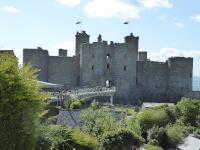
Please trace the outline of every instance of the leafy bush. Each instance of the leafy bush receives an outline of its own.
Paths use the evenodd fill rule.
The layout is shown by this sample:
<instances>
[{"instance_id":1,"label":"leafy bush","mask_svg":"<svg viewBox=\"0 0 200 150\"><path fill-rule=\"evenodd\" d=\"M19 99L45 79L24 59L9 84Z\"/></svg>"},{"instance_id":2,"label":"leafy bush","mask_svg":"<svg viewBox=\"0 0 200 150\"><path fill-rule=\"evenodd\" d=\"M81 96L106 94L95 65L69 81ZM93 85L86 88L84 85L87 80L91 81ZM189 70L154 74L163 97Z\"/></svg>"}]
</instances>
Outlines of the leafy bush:
<instances>
[{"instance_id":1,"label":"leafy bush","mask_svg":"<svg viewBox=\"0 0 200 150\"><path fill-rule=\"evenodd\" d=\"M53 116L51 117L50 117L47 119L45 124L50 124L48 125L53 124L55 125L57 122L57 116Z\"/></svg>"},{"instance_id":2,"label":"leafy bush","mask_svg":"<svg viewBox=\"0 0 200 150\"><path fill-rule=\"evenodd\" d=\"M74 129L72 133L72 142L69 144L73 147L78 150L97 150L99 145L98 142L96 138L81 131L79 130L81 129Z\"/></svg>"},{"instance_id":3,"label":"leafy bush","mask_svg":"<svg viewBox=\"0 0 200 150\"><path fill-rule=\"evenodd\" d=\"M97 137L97 136L101 136L104 132L115 130L117 128L117 124L115 119L111 112L110 112L106 110L102 109L93 110L92 108L88 108L90 109L83 110L81 113L81 117L84 122L83 130L88 133L93 135Z\"/></svg>"},{"instance_id":4,"label":"leafy bush","mask_svg":"<svg viewBox=\"0 0 200 150\"><path fill-rule=\"evenodd\" d=\"M148 141L151 142L150 144L153 145L158 145L164 148L172 148L176 146L178 144L182 143L183 140L189 133L188 127L177 125L179 124L170 124L165 127L166 128L160 127L162 128L157 127L153 127L153 128L149 130L148 135ZM155 144L151 143L155 140L157 143L158 144L154 143Z\"/></svg>"},{"instance_id":5,"label":"leafy bush","mask_svg":"<svg viewBox=\"0 0 200 150\"><path fill-rule=\"evenodd\" d=\"M165 147L166 143L167 136L165 128L162 127L160 128L156 126L155 126L149 130L148 135L148 140L151 145L159 145L163 147Z\"/></svg>"},{"instance_id":6,"label":"leafy bush","mask_svg":"<svg viewBox=\"0 0 200 150\"><path fill-rule=\"evenodd\" d=\"M153 109L147 109L143 110L143 111L139 113L138 118L139 121L142 129L142 131L147 131L147 130L152 128L154 126L162 127L166 126L169 122L169 117L165 111L166 110L160 109L155 110Z\"/></svg>"},{"instance_id":7,"label":"leafy bush","mask_svg":"<svg viewBox=\"0 0 200 150\"><path fill-rule=\"evenodd\" d=\"M85 103L85 101L81 99L70 99L65 102L65 107L68 109L80 109Z\"/></svg>"},{"instance_id":8,"label":"leafy bush","mask_svg":"<svg viewBox=\"0 0 200 150\"><path fill-rule=\"evenodd\" d=\"M36 150L45 150L50 149L59 150L61 148L66 148L70 149L74 148L68 143L71 143L72 139L71 131L67 128L62 126L54 125L49 125L47 126L41 126L37 140L36 146Z\"/></svg>"},{"instance_id":9,"label":"leafy bush","mask_svg":"<svg viewBox=\"0 0 200 150\"><path fill-rule=\"evenodd\" d=\"M100 140L100 146L101 150L129 150L134 148L138 148L141 144L142 143L142 139L141 139L137 136L131 131L130 130L120 129L122 130L112 131L108 132L103 135Z\"/></svg>"},{"instance_id":10,"label":"leafy bush","mask_svg":"<svg viewBox=\"0 0 200 150\"><path fill-rule=\"evenodd\" d=\"M139 136L141 136L142 132L141 134L141 127L139 122L136 117L137 116L133 116L130 118L126 118L124 124L120 126L122 126L123 129L123 127L129 129Z\"/></svg>"},{"instance_id":11,"label":"leafy bush","mask_svg":"<svg viewBox=\"0 0 200 150\"><path fill-rule=\"evenodd\" d=\"M93 109L97 109L100 108L100 107L97 101L95 100L93 100L91 104L91 108Z\"/></svg>"},{"instance_id":12,"label":"leafy bush","mask_svg":"<svg viewBox=\"0 0 200 150\"><path fill-rule=\"evenodd\" d=\"M188 123L189 125L197 127L200 126L200 100L195 100L187 98L182 98L180 102L178 102L177 106L180 111L180 116L178 117L182 118L183 122L187 125Z\"/></svg>"},{"instance_id":13,"label":"leafy bush","mask_svg":"<svg viewBox=\"0 0 200 150\"><path fill-rule=\"evenodd\" d=\"M164 109L166 113L168 116L170 123L175 123L177 119L178 111L177 107L175 105L173 106L166 106Z\"/></svg>"},{"instance_id":14,"label":"leafy bush","mask_svg":"<svg viewBox=\"0 0 200 150\"><path fill-rule=\"evenodd\" d=\"M169 147L174 147L178 144L182 143L184 138L189 134L188 132L188 128L184 126L180 126L180 125L175 124L173 125L168 125L166 128L166 132L167 136L166 145Z\"/></svg>"},{"instance_id":15,"label":"leafy bush","mask_svg":"<svg viewBox=\"0 0 200 150\"><path fill-rule=\"evenodd\" d=\"M149 144L148 144L146 148L146 150L163 150L163 148L161 147Z\"/></svg>"},{"instance_id":16,"label":"leafy bush","mask_svg":"<svg viewBox=\"0 0 200 150\"><path fill-rule=\"evenodd\" d=\"M40 114L40 117L41 123L45 123L49 120L47 119L53 117L55 118L55 115L56 117L59 113L60 107L56 106L51 106L53 105L49 104L48 105L44 107L44 111Z\"/></svg>"}]
</instances>

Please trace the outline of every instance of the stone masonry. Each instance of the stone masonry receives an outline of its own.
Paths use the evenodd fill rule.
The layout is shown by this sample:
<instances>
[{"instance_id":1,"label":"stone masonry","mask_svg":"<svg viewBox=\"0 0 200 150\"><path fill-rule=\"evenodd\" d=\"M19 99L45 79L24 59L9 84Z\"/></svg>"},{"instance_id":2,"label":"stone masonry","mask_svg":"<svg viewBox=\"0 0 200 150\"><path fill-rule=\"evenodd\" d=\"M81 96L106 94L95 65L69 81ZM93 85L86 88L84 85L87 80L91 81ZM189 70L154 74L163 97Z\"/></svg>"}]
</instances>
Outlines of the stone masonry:
<instances>
[{"instance_id":1,"label":"stone masonry","mask_svg":"<svg viewBox=\"0 0 200 150\"><path fill-rule=\"evenodd\" d=\"M192 91L193 58L177 57L171 57L165 62L154 62L147 59L147 52L138 52L138 47L139 37L134 36L132 33L128 36L125 37L124 43L118 43L103 41L100 34L96 42L90 43L89 38L91 37L84 31L76 33L76 45L75 56L71 57L67 57L67 50L59 49L59 56L49 56L48 51L41 48L33 49L24 49L23 54L23 64L29 63L40 70L38 79L42 81L59 84L63 84L68 90L77 87L88 87L105 86L106 81L109 80L112 85L116 87L116 94L114 100L115 103L129 104L134 103L134 100L151 101L164 102L175 101L187 93Z\"/></svg>"}]
</instances>

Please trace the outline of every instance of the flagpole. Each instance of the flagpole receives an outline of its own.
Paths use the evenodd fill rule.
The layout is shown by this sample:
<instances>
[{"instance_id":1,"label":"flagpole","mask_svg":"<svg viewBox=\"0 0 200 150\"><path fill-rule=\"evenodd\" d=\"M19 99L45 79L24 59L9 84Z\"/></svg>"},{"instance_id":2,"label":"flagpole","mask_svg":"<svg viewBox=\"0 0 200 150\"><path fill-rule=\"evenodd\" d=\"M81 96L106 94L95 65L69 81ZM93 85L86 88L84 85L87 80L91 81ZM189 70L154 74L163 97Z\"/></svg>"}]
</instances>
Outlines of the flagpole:
<instances>
[{"instance_id":1,"label":"flagpole","mask_svg":"<svg viewBox=\"0 0 200 150\"><path fill-rule=\"evenodd\" d=\"M128 25L128 34L130 34L130 29L131 31L130 27L130 23L131 22L127 21L122 24L127 25Z\"/></svg>"},{"instance_id":2,"label":"flagpole","mask_svg":"<svg viewBox=\"0 0 200 150\"><path fill-rule=\"evenodd\" d=\"M81 26L82 22L80 21L76 22L76 25L79 25L79 29L81 33Z\"/></svg>"}]
</instances>

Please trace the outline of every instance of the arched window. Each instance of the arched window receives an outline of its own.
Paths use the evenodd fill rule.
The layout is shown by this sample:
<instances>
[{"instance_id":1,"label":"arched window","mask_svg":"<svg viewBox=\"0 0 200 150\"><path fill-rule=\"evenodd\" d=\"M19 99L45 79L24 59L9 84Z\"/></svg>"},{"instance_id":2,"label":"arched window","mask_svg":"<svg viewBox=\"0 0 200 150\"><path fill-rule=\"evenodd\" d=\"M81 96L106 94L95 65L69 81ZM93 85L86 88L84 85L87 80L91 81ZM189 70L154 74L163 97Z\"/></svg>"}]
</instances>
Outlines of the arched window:
<instances>
[{"instance_id":1,"label":"arched window","mask_svg":"<svg viewBox=\"0 0 200 150\"><path fill-rule=\"evenodd\" d=\"M92 70L94 70L94 66L92 64Z\"/></svg>"}]
</instances>

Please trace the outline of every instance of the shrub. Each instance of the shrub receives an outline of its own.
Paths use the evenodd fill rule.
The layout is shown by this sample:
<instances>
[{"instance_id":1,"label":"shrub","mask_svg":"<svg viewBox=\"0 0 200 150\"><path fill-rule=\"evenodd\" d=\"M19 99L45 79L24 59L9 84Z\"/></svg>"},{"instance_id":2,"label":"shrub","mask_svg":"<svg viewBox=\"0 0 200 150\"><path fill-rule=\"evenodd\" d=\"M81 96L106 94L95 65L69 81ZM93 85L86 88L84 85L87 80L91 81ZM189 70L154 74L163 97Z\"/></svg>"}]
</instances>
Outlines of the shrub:
<instances>
[{"instance_id":1,"label":"shrub","mask_svg":"<svg viewBox=\"0 0 200 150\"><path fill-rule=\"evenodd\" d=\"M170 121L168 116L166 112L164 111L166 110L160 109L155 109L157 110L151 109L147 109L143 110L143 111L139 113L138 118L143 132L145 132L149 129L150 129L154 126L162 127L166 126L169 122Z\"/></svg>"},{"instance_id":2,"label":"shrub","mask_svg":"<svg viewBox=\"0 0 200 150\"><path fill-rule=\"evenodd\" d=\"M157 145L158 145L164 148L173 148L178 144L182 143L183 139L189 134L189 128L185 126L181 126L177 124L170 124L165 127L166 128L160 127L162 128L157 127L153 127L153 128L149 130L148 135L148 141L151 142L154 140L156 140L158 144L154 144ZM149 144L153 145L152 143Z\"/></svg>"},{"instance_id":3,"label":"shrub","mask_svg":"<svg viewBox=\"0 0 200 150\"><path fill-rule=\"evenodd\" d=\"M93 100L91 104L91 108L93 109L97 109L100 108L100 107L97 101L95 100Z\"/></svg>"},{"instance_id":4,"label":"shrub","mask_svg":"<svg viewBox=\"0 0 200 150\"><path fill-rule=\"evenodd\" d=\"M187 98L182 98L180 102L178 102L177 106L180 111L180 116L178 117L182 118L183 122L187 125L188 123L189 125L197 127L200 126L200 100L195 100Z\"/></svg>"},{"instance_id":5,"label":"shrub","mask_svg":"<svg viewBox=\"0 0 200 150\"><path fill-rule=\"evenodd\" d=\"M97 136L101 136L104 132L115 130L117 128L117 124L115 119L111 112L107 111L109 110L100 109L94 110L91 108L84 110L81 113L81 117L84 122L83 130L88 133L93 135L97 137Z\"/></svg>"},{"instance_id":6,"label":"shrub","mask_svg":"<svg viewBox=\"0 0 200 150\"><path fill-rule=\"evenodd\" d=\"M180 126L180 125L175 124L173 125L168 125L166 128L167 139L166 142L166 147L174 147L178 144L181 144L182 143L184 138L189 134L188 132L188 128L184 126Z\"/></svg>"},{"instance_id":7,"label":"shrub","mask_svg":"<svg viewBox=\"0 0 200 150\"><path fill-rule=\"evenodd\" d=\"M72 140L71 130L65 127L56 125L49 125L47 126L41 126L37 140L36 146L36 150L42 150L53 149L57 150L61 148L65 148L72 149L72 146L70 144Z\"/></svg>"},{"instance_id":8,"label":"shrub","mask_svg":"<svg viewBox=\"0 0 200 150\"><path fill-rule=\"evenodd\" d=\"M79 129L73 129L72 136L72 142L69 144L73 147L78 150L97 150L99 145L97 139L94 137L83 132Z\"/></svg>"},{"instance_id":9,"label":"shrub","mask_svg":"<svg viewBox=\"0 0 200 150\"><path fill-rule=\"evenodd\" d=\"M49 117L46 121L46 124L50 124L48 125L53 124L55 125L57 122L57 116L51 116L53 117Z\"/></svg>"},{"instance_id":10,"label":"shrub","mask_svg":"<svg viewBox=\"0 0 200 150\"><path fill-rule=\"evenodd\" d=\"M54 117L55 119L55 115L56 117L59 113L60 107L56 106L52 106L51 104L47 104L49 105L45 106L44 110L40 115L40 119L41 123L46 123L48 119L49 118Z\"/></svg>"},{"instance_id":11,"label":"shrub","mask_svg":"<svg viewBox=\"0 0 200 150\"><path fill-rule=\"evenodd\" d=\"M70 109L80 109L82 104L81 103L80 101L76 100L77 101L73 101L70 106Z\"/></svg>"},{"instance_id":12,"label":"shrub","mask_svg":"<svg viewBox=\"0 0 200 150\"><path fill-rule=\"evenodd\" d=\"M66 101L65 104L66 109L80 109L85 103L85 101L81 99L70 99Z\"/></svg>"},{"instance_id":13,"label":"shrub","mask_svg":"<svg viewBox=\"0 0 200 150\"><path fill-rule=\"evenodd\" d=\"M142 139L141 139L137 136L131 131L130 130L120 129L122 130L112 131L108 132L103 135L100 140L100 148L103 150L129 150L134 148L138 148L141 144L142 143Z\"/></svg>"},{"instance_id":14,"label":"shrub","mask_svg":"<svg viewBox=\"0 0 200 150\"><path fill-rule=\"evenodd\" d=\"M175 105L173 106L168 106L164 108L165 111L168 116L168 117L170 121L170 123L175 123L177 119L178 111L177 107Z\"/></svg>"},{"instance_id":15,"label":"shrub","mask_svg":"<svg viewBox=\"0 0 200 150\"><path fill-rule=\"evenodd\" d=\"M148 135L148 140L151 145L159 145L164 147L166 143L167 136L165 128L162 127L160 128L156 126L155 126L149 130Z\"/></svg>"},{"instance_id":16,"label":"shrub","mask_svg":"<svg viewBox=\"0 0 200 150\"><path fill-rule=\"evenodd\" d=\"M139 122L136 117L131 117L133 118L126 118L125 125L123 126L131 130L139 136L141 136L142 132L141 134L141 127Z\"/></svg>"},{"instance_id":17,"label":"shrub","mask_svg":"<svg viewBox=\"0 0 200 150\"><path fill-rule=\"evenodd\" d=\"M163 150L163 148L161 147L149 144L148 144L146 148L146 150Z\"/></svg>"}]
</instances>

